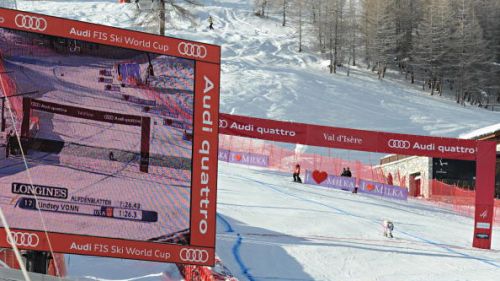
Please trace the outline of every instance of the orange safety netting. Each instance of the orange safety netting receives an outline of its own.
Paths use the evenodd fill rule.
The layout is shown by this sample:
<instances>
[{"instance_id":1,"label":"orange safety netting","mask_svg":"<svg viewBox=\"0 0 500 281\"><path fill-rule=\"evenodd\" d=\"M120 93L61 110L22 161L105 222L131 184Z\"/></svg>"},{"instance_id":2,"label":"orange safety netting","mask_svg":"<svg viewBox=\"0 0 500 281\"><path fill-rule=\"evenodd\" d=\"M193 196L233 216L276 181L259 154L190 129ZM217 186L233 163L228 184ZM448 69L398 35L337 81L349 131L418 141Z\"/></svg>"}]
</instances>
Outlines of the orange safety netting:
<instances>
[{"instance_id":1,"label":"orange safety netting","mask_svg":"<svg viewBox=\"0 0 500 281\"><path fill-rule=\"evenodd\" d=\"M302 171L309 170L317 170L324 171L332 175L341 175L343 168L349 167L352 173L352 177L379 182L387 183L387 180L380 168L365 164L358 160L348 160L332 156L331 149L324 148L331 155L323 155L308 153L304 153L278 146L271 142L235 136L223 135L219 135L219 149L241 152L245 152L266 155L269 157L269 168L292 173L296 163L300 164Z\"/></svg>"},{"instance_id":2,"label":"orange safety netting","mask_svg":"<svg viewBox=\"0 0 500 281\"><path fill-rule=\"evenodd\" d=\"M398 170L394 175L385 175L380 167L365 164L358 160L348 160L336 157L316 154L304 153L279 146L271 142L267 141L228 135L219 135L219 149L265 155L269 157L269 168L285 172L293 172L295 164L299 163L302 170L318 170L327 172L328 174L339 175L344 167L350 167L353 177L362 179L391 184L393 177L397 178L400 186L406 187L405 175L401 175ZM457 186L447 184L433 179L429 182L431 191L429 197L424 199L428 200L442 207L452 210L458 214L466 216L473 217L475 208L475 191L461 188ZM494 222L500 225L500 200L495 200L495 211ZM330 148L327 153L330 154Z\"/></svg>"},{"instance_id":3,"label":"orange safety netting","mask_svg":"<svg viewBox=\"0 0 500 281\"><path fill-rule=\"evenodd\" d=\"M455 185L451 185L441 182L437 180L433 179L431 182L431 191L430 195L427 199L436 203L445 208L451 209L457 213L466 216L473 217L475 209L475 191L462 188ZM495 224L500 225L500 200L495 199L494 212L494 217L493 219Z\"/></svg>"}]
</instances>

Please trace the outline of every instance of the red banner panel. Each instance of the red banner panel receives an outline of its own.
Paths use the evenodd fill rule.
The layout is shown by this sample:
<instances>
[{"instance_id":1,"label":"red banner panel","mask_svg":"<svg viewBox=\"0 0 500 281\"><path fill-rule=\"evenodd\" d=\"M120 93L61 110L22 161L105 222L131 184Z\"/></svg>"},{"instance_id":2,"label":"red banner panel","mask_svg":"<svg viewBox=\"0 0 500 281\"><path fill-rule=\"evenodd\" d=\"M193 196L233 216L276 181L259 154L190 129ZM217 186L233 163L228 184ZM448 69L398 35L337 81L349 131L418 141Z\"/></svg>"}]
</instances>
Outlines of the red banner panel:
<instances>
[{"instance_id":1,"label":"red banner panel","mask_svg":"<svg viewBox=\"0 0 500 281\"><path fill-rule=\"evenodd\" d=\"M214 264L217 174L220 74L220 46L126 30L21 11L0 8L0 92L8 98L13 116L0 121L6 136L5 157L0 158L0 203L14 236L8 239L4 231L0 231L0 247L9 247L14 243L21 249L49 251L49 244L57 252L204 265ZM46 227L48 234L41 233Z\"/></svg>"},{"instance_id":2,"label":"red banner panel","mask_svg":"<svg viewBox=\"0 0 500 281\"><path fill-rule=\"evenodd\" d=\"M496 143L483 141L478 143L478 156L476 164L476 182L475 215L474 235L473 240L473 246L479 248L490 249L491 245L494 209L494 195L496 160Z\"/></svg>"},{"instance_id":3,"label":"red banner panel","mask_svg":"<svg viewBox=\"0 0 500 281\"><path fill-rule=\"evenodd\" d=\"M394 153L406 155L414 155L469 160L476 159L477 141L469 140L400 134L343 128L316 125L263 119L244 116L232 115L221 113L220 118L220 132L224 134L268 140L342 149L388 153Z\"/></svg>"}]
</instances>

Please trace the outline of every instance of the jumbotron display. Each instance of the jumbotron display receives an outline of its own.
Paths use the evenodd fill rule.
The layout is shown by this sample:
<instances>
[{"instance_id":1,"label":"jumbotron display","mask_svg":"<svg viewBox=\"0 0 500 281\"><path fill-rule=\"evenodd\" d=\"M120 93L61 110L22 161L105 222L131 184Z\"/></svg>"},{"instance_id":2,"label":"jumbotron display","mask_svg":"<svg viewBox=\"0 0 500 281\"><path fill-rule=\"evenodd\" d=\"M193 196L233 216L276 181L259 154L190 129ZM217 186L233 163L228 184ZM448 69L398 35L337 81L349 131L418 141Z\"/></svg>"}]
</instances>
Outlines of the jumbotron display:
<instances>
[{"instance_id":1,"label":"jumbotron display","mask_svg":"<svg viewBox=\"0 0 500 281\"><path fill-rule=\"evenodd\" d=\"M13 238L9 239L3 229L0 234L0 247L11 247L14 242L21 249L48 251L51 247L56 252L195 264L214 264L220 62L220 47L212 45L143 33L14 10L0 8L0 89L2 100L1 132L3 144L0 154L0 205L13 232Z\"/></svg>"}]
</instances>

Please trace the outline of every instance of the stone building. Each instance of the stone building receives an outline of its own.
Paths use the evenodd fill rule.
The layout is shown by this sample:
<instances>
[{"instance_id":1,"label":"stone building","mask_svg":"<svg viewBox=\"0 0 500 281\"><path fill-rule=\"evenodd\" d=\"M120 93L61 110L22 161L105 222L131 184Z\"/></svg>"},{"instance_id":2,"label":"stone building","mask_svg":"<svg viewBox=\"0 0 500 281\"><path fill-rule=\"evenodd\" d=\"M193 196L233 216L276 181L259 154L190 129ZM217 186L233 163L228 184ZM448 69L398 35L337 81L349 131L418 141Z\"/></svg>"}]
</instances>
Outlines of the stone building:
<instances>
[{"instance_id":1,"label":"stone building","mask_svg":"<svg viewBox=\"0 0 500 281\"><path fill-rule=\"evenodd\" d=\"M426 198L430 197L430 182L435 179L448 184L457 185L465 189L473 189L475 185L475 161L469 161L435 158L415 156L396 155L392 154L381 158L379 167L382 169L387 181L391 181L395 185L407 187L409 191L409 196L417 197L422 196ZM500 123L495 125L479 129L466 134L460 135L460 138L494 141L497 143L497 156L495 194L496 198L500 198Z\"/></svg>"}]
</instances>

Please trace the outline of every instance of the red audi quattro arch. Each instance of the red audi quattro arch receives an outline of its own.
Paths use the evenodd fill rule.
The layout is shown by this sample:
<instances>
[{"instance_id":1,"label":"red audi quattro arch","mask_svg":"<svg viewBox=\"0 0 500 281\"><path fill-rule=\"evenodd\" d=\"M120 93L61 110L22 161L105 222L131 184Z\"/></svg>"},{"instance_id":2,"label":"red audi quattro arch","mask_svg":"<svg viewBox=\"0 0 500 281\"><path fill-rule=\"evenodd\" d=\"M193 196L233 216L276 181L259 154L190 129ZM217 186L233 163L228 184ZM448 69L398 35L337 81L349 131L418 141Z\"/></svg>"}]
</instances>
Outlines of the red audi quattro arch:
<instances>
[{"instance_id":1,"label":"red audi quattro arch","mask_svg":"<svg viewBox=\"0 0 500 281\"><path fill-rule=\"evenodd\" d=\"M291 122L287 122L220 113L219 128L221 134L232 135L273 141L361 151L423 156L442 158L476 161L476 184L475 215L473 243L473 247L487 249L491 249L491 242L494 208L494 194L496 155L496 142L424 136L400 134L324 126Z\"/></svg>"},{"instance_id":2,"label":"red audi quattro arch","mask_svg":"<svg viewBox=\"0 0 500 281\"><path fill-rule=\"evenodd\" d=\"M220 71L220 46L170 37L161 36L22 11L0 8L0 89L8 102L12 115L2 121L2 126L9 135L9 155L24 155L30 166L26 170L21 162L23 157L10 157L3 161L0 191L3 197L2 208L14 236L8 240L5 231L0 231L0 247L10 248L14 244L20 249L144 260L212 266L215 262L216 206Z\"/></svg>"}]
</instances>

